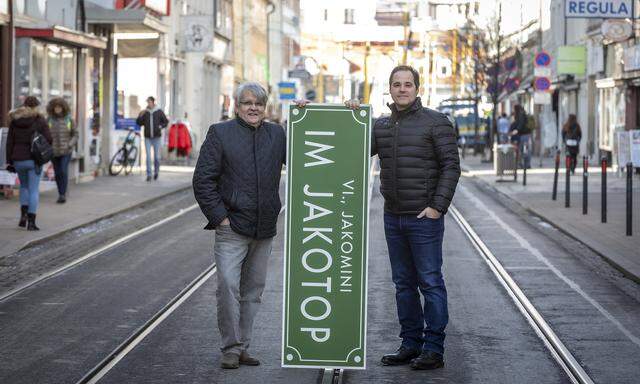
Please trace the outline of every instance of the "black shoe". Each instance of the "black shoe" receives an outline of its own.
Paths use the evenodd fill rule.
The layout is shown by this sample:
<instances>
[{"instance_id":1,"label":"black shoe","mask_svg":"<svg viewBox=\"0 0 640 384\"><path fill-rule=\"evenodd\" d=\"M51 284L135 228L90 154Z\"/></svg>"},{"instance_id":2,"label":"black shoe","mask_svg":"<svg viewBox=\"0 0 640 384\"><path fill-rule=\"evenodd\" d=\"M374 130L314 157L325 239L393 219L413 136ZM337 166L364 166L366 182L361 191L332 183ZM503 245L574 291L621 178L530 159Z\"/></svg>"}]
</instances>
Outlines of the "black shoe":
<instances>
[{"instance_id":1,"label":"black shoe","mask_svg":"<svg viewBox=\"0 0 640 384\"><path fill-rule=\"evenodd\" d=\"M59 195L59 196L56 202L59 204L64 204L66 202L66 198L65 195Z\"/></svg>"},{"instance_id":2,"label":"black shoe","mask_svg":"<svg viewBox=\"0 0 640 384\"><path fill-rule=\"evenodd\" d=\"M441 354L430 351L424 351L416 358L411 361L410 365L412 369L419 370L431 370L440 368L444 367L444 362L443 357Z\"/></svg>"},{"instance_id":3,"label":"black shoe","mask_svg":"<svg viewBox=\"0 0 640 384\"><path fill-rule=\"evenodd\" d=\"M28 213L27 220L27 230L32 231L36 231L40 230L36 225L35 221L36 219L36 214L34 214Z\"/></svg>"},{"instance_id":4,"label":"black shoe","mask_svg":"<svg viewBox=\"0 0 640 384\"><path fill-rule=\"evenodd\" d=\"M153 179L152 178L151 176L147 176L146 181L149 182Z\"/></svg>"},{"instance_id":5,"label":"black shoe","mask_svg":"<svg viewBox=\"0 0 640 384\"><path fill-rule=\"evenodd\" d=\"M28 206L21 206L21 214L19 222L19 227L26 227L27 224L27 220Z\"/></svg>"},{"instance_id":6,"label":"black shoe","mask_svg":"<svg viewBox=\"0 0 640 384\"><path fill-rule=\"evenodd\" d=\"M153 179L156 180L158 179L159 174L157 173L155 173Z\"/></svg>"},{"instance_id":7,"label":"black shoe","mask_svg":"<svg viewBox=\"0 0 640 384\"><path fill-rule=\"evenodd\" d=\"M420 351L414 349L410 349L403 346L401 346L396 353L384 355L381 360L382 364L387 366L394 365L401 365L410 363L412 360L420 355Z\"/></svg>"}]
</instances>

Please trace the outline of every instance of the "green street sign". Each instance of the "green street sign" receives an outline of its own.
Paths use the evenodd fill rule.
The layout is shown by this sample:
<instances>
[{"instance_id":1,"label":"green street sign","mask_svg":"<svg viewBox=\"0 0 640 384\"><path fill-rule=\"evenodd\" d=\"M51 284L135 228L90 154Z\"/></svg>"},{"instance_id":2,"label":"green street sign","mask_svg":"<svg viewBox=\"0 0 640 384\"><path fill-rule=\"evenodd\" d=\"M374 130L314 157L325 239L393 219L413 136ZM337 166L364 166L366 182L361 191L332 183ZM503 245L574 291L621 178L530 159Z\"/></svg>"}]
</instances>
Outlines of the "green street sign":
<instances>
[{"instance_id":1,"label":"green street sign","mask_svg":"<svg viewBox=\"0 0 640 384\"><path fill-rule=\"evenodd\" d=\"M371 111L369 105L354 111L338 105L312 104L304 108L290 107L288 120L287 205L285 240L282 367L365 369L366 356L367 272L368 238L368 189L369 179Z\"/></svg>"},{"instance_id":2,"label":"green street sign","mask_svg":"<svg viewBox=\"0 0 640 384\"><path fill-rule=\"evenodd\" d=\"M579 76L583 76L586 72L586 66L587 56L586 47L582 46L558 46L557 71L558 74L566 74Z\"/></svg>"}]
</instances>

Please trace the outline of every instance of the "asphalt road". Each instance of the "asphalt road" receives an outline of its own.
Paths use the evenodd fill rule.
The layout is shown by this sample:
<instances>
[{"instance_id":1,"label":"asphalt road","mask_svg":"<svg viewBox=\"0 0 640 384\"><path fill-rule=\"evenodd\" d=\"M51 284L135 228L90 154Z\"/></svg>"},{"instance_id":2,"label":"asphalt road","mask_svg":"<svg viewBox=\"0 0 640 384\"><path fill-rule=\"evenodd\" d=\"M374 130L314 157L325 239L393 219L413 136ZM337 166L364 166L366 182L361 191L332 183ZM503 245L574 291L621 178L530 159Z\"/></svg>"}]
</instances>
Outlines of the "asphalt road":
<instances>
[{"instance_id":1,"label":"asphalt road","mask_svg":"<svg viewBox=\"0 0 640 384\"><path fill-rule=\"evenodd\" d=\"M0 383L74 383L162 307L212 262L213 233L201 230L204 221L199 211L194 211L0 303ZM444 273L449 295L450 322L448 326L444 369L428 372L415 372L406 367L384 367L378 362L382 354L395 350L399 344L394 294L382 222L382 199L375 187L371 205L367 371L346 371L344 383L568 383L567 377L450 216L446 221ZM462 182L455 203L586 369L598 383L633 383L640 373L637 338L640 315L636 290L595 258L575 254L542 224L538 226L499 205L467 179ZM216 323L215 275L124 358L99 382L114 383L316 383L320 374L317 369L280 369L282 277L282 216L269 267L268 281L261 310L256 318L252 351L263 365L229 371L220 369L219 338Z\"/></svg>"}]
</instances>

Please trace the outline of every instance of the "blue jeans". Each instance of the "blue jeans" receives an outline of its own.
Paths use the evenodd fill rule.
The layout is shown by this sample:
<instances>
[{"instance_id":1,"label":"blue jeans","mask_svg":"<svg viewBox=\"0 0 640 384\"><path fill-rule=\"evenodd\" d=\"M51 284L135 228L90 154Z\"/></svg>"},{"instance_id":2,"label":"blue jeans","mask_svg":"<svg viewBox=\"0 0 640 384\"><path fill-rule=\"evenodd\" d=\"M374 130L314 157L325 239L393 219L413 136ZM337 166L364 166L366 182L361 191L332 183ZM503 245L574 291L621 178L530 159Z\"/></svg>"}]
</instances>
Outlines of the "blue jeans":
<instances>
[{"instance_id":1,"label":"blue jeans","mask_svg":"<svg viewBox=\"0 0 640 384\"><path fill-rule=\"evenodd\" d=\"M147 176L152 176L151 161L151 146L153 146L153 156L155 175L159 174L160 162L160 153L161 137L156 137L152 138L145 138L146 160L146 172Z\"/></svg>"},{"instance_id":2,"label":"blue jeans","mask_svg":"<svg viewBox=\"0 0 640 384\"><path fill-rule=\"evenodd\" d=\"M405 348L436 352L440 354L444 353L445 330L448 320L447 294L442 273L442 247L444 231L444 215L437 220L426 218L419 219L414 215L397 215L384 213L385 232L391 265L392 277L396 290L397 313L401 327L400 337ZM420 291L424 299L424 306L420 303Z\"/></svg>"},{"instance_id":3,"label":"blue jeans","mask_svg":"<svg viewBox=\"0 0 640 384\"><path fill-rule=\"evenodd\" d=\"M14 165L20 181L20 204L23 206L28 206L28 213L36 214L39 202L39 182L42 168L36 165L33 160L23 160L21 161L14 161Z\"/></svg>"},{"instance_id":4,"label":"blue jeans","mask_svg":"<svg viewBox=\"0 0 640 384\"><path fill-rule=\"evenodd\" d=\"M58 156L53 157L52 162L54 168L55 178L59 195L66 195L67 188L68 184L68 168L71 157L69 153L68 155Z\"/></svg>"},{"instance_id":5,"label":"blue jeans","mask_svg":"<svg viewBox=\"0 0 640 384\"><path fill-rule=\"evenodd\" d=\"M526 134L524 135L519 135L518 142L518 146L521 157L523 160L523 167L531 168L531 159L532 145L531 134ZM524 150L525 145L527 146L527 150L525 154Z\"/></svg>"}]
</instances>

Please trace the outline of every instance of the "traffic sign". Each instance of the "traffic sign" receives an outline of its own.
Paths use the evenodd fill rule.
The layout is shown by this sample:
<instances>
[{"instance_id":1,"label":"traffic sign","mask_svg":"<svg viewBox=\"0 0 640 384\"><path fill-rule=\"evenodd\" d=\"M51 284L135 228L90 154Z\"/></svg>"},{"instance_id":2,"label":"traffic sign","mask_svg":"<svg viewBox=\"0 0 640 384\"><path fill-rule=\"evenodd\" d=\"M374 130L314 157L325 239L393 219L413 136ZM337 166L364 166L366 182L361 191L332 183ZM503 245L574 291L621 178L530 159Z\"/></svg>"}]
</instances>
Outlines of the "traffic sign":
<instances>
[{"instance_id":1,"label":"traffic sign","mask_svg":"<svg viewBox=\"0 0 640 384\"><path fill-rule=\"evenodd\" d=\"M535 90L540 91L548 91L551 86L551 80L547 77L537 77L534 82L534 86Z\"/></svg>"},{"instance_id":2,"label":"traffic sign","mask_svg":"<svg viewBox=\"0 0 640 384\"><path fill-rule=\"evenodd\" d=\"M284 271L282 366L305 368L341 368L364 369L366 358L367 273L368 237L368 201L371 112L370 106L362 106L356 111L341 106L322 104L312 104L302 108L290 106L288 121L288 158Z\"/></svg>"},{"instance_id":3,"label":"traffic sign","mask_svg":"<svg viewBox=\"0 0 640 384\"><path fill-rule=\"evenodd\" d=\"M544 51L540 51L542 52L537 53L535 57L535 64L536 66L545 67L549 66L551 62L551 58L549 54Z\"/></svg>"}]
</instances>

